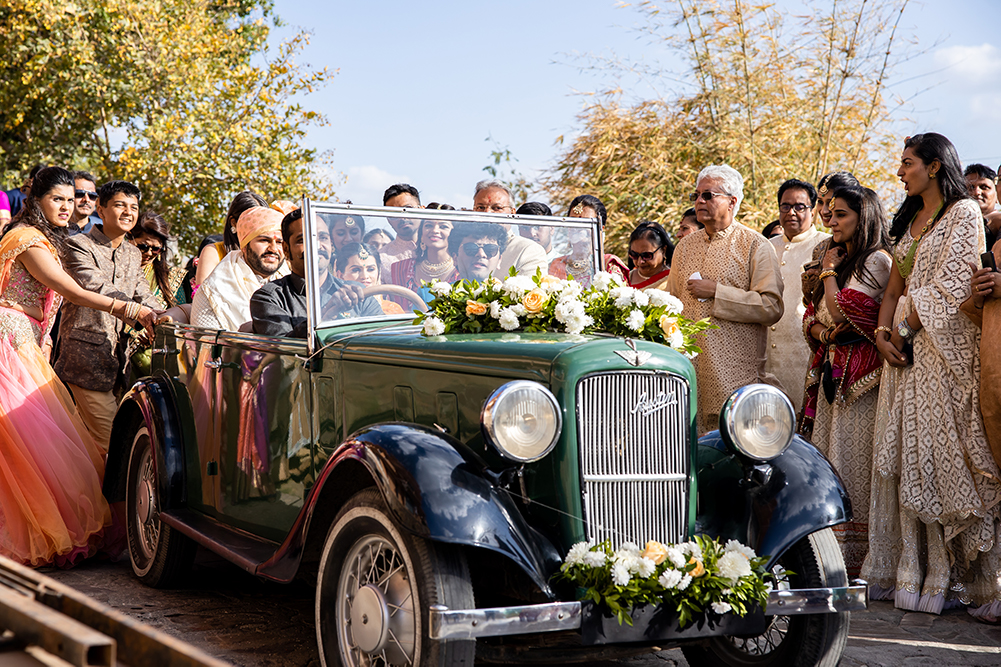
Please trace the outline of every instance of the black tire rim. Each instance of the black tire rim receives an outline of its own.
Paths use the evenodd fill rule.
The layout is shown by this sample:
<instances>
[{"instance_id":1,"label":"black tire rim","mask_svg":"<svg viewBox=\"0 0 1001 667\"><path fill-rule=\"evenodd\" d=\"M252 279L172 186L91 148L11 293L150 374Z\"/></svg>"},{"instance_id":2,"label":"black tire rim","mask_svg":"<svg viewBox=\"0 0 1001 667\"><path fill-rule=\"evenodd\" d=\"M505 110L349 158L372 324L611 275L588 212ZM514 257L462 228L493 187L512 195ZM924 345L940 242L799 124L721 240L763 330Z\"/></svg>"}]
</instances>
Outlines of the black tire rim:
<instances>
[{"instance_id":1,"label":"black tire rim","mask_svg":"<svg viewBox=\"0 0 1001 667\"><path fill-rule=\"evenodd\" d=\"M726 638L737 651L751 657L765 657L771 655L781 647L789 632L791 620L789 616L772 616L768 626L762 634L751 637L739 637L727 636ZM774 577L774 586L776 590L790 590L791 586L786 569L781 565L777 565L771 570Z\"/></svg>"},{"instance_id":2,"label":"black tire rim","mask_svg":"<svg viewBox=\"0 0 1001 667\"><path fill-rule=\"evenodd\" d=\"M159 542L161 528L160 524L156 493L156 479L154 463L147 433L144 429L137 434L131 455L139 458L130 463L130 490L128 508L128 538L133 567L140 576L146 575L153 562Z\"/></svg>"}]
</instances>

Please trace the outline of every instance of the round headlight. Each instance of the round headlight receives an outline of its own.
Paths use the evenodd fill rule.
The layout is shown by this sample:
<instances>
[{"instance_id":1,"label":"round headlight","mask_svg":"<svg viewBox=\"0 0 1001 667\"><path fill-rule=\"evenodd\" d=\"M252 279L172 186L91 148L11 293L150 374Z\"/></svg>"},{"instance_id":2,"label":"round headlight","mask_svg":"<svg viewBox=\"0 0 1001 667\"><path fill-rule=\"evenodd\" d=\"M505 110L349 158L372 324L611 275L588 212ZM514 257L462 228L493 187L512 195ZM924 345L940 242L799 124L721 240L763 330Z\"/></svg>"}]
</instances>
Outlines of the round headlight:
<instances>
[{"instance_id":1,"label":"round headlight","mask_svg":"<svg viewBox=\"0 0 1001 667\"><path fill-rule=\"evenodd\" d=\"M482 411L481 420L487 438L500 454L510 459L521 462L536 461L550 452L556 443L561 431L561 412L554 396L543 385L528 381L512 381L498 388L487 400Z\"/></svg>"},{"instance_id":2,"label":"round headlight","mask_svg":"<svg viewBox=\"0 0 1001 667\"><path fill-rule=\"evenodd\" d=\"M761 384L744 386L733 393L724 405L720 415L720 426L730 444L744 455L757 461L767 461L783 453L792 440L796 423L794 408L786 395L775 387Z\"/></svg>"}]
</instances>

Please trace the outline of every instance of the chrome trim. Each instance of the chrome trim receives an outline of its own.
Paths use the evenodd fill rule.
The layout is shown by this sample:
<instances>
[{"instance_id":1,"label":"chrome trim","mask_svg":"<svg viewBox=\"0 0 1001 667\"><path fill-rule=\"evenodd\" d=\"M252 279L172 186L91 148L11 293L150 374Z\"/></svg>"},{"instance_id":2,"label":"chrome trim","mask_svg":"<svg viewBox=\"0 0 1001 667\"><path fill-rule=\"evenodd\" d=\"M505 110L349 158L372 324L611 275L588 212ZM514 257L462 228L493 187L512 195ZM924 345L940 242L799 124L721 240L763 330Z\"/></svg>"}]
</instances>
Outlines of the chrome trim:
<instances>
[{"instance_id":1,"label":"chrome trim","mask_svg":"<svg viewBox=\"0 0 1001 667\"><path fill-rule=\"evenodd\" d=\"M574 630L581 627L582 609L580 602L560 602L534 605L464 610L450 610L444 605L432 605L429 610L429 638L434 639L464 639L481 637Z\"/></svg>"},{"instance_id":2,"label":"chrome trim","mask_svg":"<svg viewBox=\"0 0 1001 667\"><path fill-rule=\"evenodd\" d=\"M469 639L492 636L502 636L573 630L580 630L582 621L582 602L559 602L534 605L478 609L452 610L442 605L430 606L428 636L432 639ZM764 615L795 615L863 611L867 609L867 583L856 579L851 586L843 587L771 591Z\"/></svg>"},{"instance_id":3,"label":"chrome trim","mask_svg":"<svg viewBox=\"0 0 1001 667\"><path fill-rule=\"evenodd\" d=\"M591 374L581 378L576 387L577 434L579 450L583 505L587 539L595 544L610 539L614 547L625 541L643 544L648 540L656 540L666 544L682 542L687 539L691 456L690 439L690 388L684 377L663 371L632 369Z\"/></svg>"},{"instance_id":4,"label":"chrome trim","mask_svg":"<svg viewBox=\"0 0 1001 667\"><path fill-rule=\"evenodd\" d=\"M856 578L851 586L843 587L808 589L774 590L770 593L764 614L785 616L824 613L835 613L857 611L865 611L868 607L868 583Z\"/></svg>"},{"instance_id":5,"label":"chrome trim","mask_svg":"<svg viewBox=\"0 0 1001 667\"><path fill-rule=\"evenodd\" d=\"M537 461L543 458L553 450L558 442L563 428L561 407L558 401L546 387L536 382L525 380L517 380L506 383L497 389L487 398L481 411L480 420L487 440L502 457L521 463L527 463ZM496 436L495 422L497 405L505 395L523 388L531 389L540 392L547 401L556 421L556 427L552 439L540 452L537 456L526 458L516 456L503 447Z\"/></svg>"},{"instance_id":6,"label":"chrome trim","mask_svg":"<svg viewBox=\"0 0 1001 667\"><path fill-rule=\"evenodd\" d=\"M724 442L738 453L756 462L765 462L770 461L783 453L790 445L796 432L796 422L795 409L789 398L780 390L770 385L762 384L752 384L741 387L734 391L724 404L720 412L719 425ZM771 394L788 412L791 416L792 425L785 443L772 454L764 457L757 456L747 451L737 436L735 426L734 416L743 402L750 396L762 392Z\"/></svg>"}]
</instances>

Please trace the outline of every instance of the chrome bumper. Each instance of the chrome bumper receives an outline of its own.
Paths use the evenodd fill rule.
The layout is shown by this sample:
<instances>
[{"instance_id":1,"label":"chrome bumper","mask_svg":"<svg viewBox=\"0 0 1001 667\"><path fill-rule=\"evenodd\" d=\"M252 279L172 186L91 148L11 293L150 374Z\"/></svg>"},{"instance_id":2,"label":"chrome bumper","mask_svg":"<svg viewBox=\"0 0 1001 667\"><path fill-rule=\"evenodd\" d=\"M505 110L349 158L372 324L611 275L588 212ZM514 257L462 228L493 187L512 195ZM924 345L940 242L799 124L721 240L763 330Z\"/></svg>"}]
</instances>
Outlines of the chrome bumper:
<instances>
[{"instance_id":1,"label":"chrome bumper","mask_svg":"<svg viewBox=\"0 0 1001 667\"><path fill-rule=\"evenodd\" d=\"M434 639L463 639L574 630L581 629L582 607L580 602L558 602L533 605L463 610L451 610L441 605L431 606L429 612L429 638ZM771 591L764 615L793 615L863 611L867 609L867 582L856 579L851 586L845 587Z\"/></svg>"}]
</instances>

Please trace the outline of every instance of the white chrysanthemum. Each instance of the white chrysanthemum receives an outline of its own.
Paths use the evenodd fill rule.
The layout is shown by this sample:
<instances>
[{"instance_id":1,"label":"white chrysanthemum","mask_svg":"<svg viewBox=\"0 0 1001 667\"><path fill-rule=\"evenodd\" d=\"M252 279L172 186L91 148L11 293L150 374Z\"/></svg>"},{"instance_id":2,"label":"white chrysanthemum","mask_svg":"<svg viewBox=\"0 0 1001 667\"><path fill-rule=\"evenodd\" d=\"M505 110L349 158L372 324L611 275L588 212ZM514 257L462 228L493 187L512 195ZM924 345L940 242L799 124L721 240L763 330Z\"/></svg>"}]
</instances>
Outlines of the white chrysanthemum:
<instances>
[{"instance_id":1,"label":"white chrysanthemum","mask_svg":"<svg viewBox=\"0 0 1001 667\"><path fill-rule=\"evenodd\" d=\"M519 320L512 307L500 309L499 323L502 329L509 331L519 328L520 324Z\"/></svg>"},{"instance_id":2,"label":"white chrysanthemum","mask_svg":"<svg viewBox=\"0 0 1001 667\"><path fill-rule=\"evenodd\" d=\"M736 583L741 577L751 575L752 571L748 559L741 553L735 551L726 553L717 561L717 567L719 572L719 576L730 581L732 583Z\"/></svg>"},{"instance_id":3,"label":"white chrysanthemum","mask_svg":"<svg viewBox=\"0 0 1001 667\"><path fill-rule=\"evenodd\" d=\"M574 314L567 317L567 318L563 323L566 328L566 332L570 334L581 334L585 328L593 324L593 318L587 315L578 315Z\"/></svg>"},{"instance_id":4,"label":"white chrysanthemum","mask_svg":"<svg viewBox=\"0 0 1001 667\"><path fill-rule=\"evenodd\" d=\"M668 338L668 343L671 348L675 349L679 349L684 346L684 334L679 330L672 333Z\"/></svg>"},{"instance_id":5,"label":"white chrysanthemum","mask_svg":"<svg viewBox=\"0 0 1001 667\"><path fill-rule=\"evenodd\" d=\"M657 307L665 305L667 314L673 315L680 314L683 309L683 304L678 298L668 292L653 288L644 291L648 297L650 305Z\"/></svg>"},{"instance_id":6,"label":"white chrysanthemum","mask_svg":"<svg viewBox=\"0 0 1001 667\"><path fill-rule=\"evenodd\" d=\"M633 301L636 306L643 307L647 306L649 303L649 297L645 291L639 290L635 290L632 296Z\"/></svg>"},{"instance_id":7,"label":"white chrysanthemum","mask_svg":"<svg viewBox=\"0 0 1001 667\"><path fill-rule=\"evenodd\" d=\"M582 293L583 289L582 285L576 281L565 281L562 286L559 292L560 298L577 297Z\"/></svg>"},{"instance_id":8,"label":"white chrysanthemum","mask_svg":"<svg viewBox=\"0 0 1001 667\"><path fill-rule=\"evenodd\" d=\"M631 576L627 567L623 564L614 564L611 570L611 574L613 583L618 586L625 586L629 583Z\"/></svg>"},{"instance_id":9,"label":"white chrysanthemum","mask_svg":"<svg viewBox=\"0 0 1001 667\"><path fill-rule=\"evenodd\" d=\"M494 319L500 319L502 308L500 302L495 300L490 302L489 306L490 310L490 316Z\"/></svg>"},{"instance_id":10,"label":"white chrysanthemum","mask_svg":"<svg viewBox=\"0 0 1001 667\"><path fill-rule=\"evenodd\" d=\"M666 549L667 553L667 558L674 566L679 568L684 567L687 562L687 559L683 553L678 549L669 545Z\"/></svg>"},{"instance_id":11,"label":"white chrysanthemum","mask_svg":"<svg viewBox=\"0 0 1001 667\"><path fill-rule=\"evenodd\" d=\"M585 307L583 303L575 298L569 297L563 297L557 304L554 309L554 314L557 320L562 323L566 323L569 318L582 318L585 314Z\"/></svg>"},{"instance_id":12,"label":"white chrysanthemum","mask_svg":"<svg viewBox=\"0 0 1001 667\"><path fill-rule=\"evenodd\" d=\"M634 288L626 286L620 286L610 291L610 295L614 300L614 305L619 308L622 309L628 308L633 302L633 296L636 291Z\"/></svg>"},{"instance_id":13,"label":"white chrysanthemum","mask_svg":"<svg viewBox=\"0 0 1001 667\"><path fill-rule=\"evenodd\" d=\"M435 280L430 284L429 290L436 296L444 296L450 293L452 289L452 284L443 281Z\"/></svg>"},{"instance_id":14,"label":"white chrysanthemum","mask_svg":"<svg viewBox=\"0 0 1001 667\"><path fill-rule=\"evenodd\" d=\"M627 317L626 322L627 327L634 331L640 332L644 328L645 322L645 317L642 311L638 309L633 309Z\"/></svg>"},{"instance_id":15,"label":"white chrysanthemum","mask_svg":"<svg viewBox=\"0 0 1001 667\"><path fill-rule=\"evenodd\" d=\"M445 325L438 317L430 316L424 320L423 333L427 336L435 336L443 334L445 330Z\"/></svg>"},{"instance_id":16,"label":"white chrysanthemum","mask_svg":"<svg viewBox=\"0 0 1001 667\"><path fill-rule=\"evenodd\" d=\"M667 569L662 573L658 579L658 581L664 588L669 589L675 588L681 581L683 577L679 571L671 569Z\"/></svg>"},{"instance_id":17,"label":"white chrysanthemum","mask_svg":"<svg viewBox=\"0 0 1001 667\"><path fill-rule=\"evenodd\" d=\"M514 315L518 317L522 317L527 316L528 312L524 305L519 303L513 305L509 307L511 311Z\"/></svg>"},{"instance_id":18,"label":"white chrysanthemum","mask_svg":"<svg viewBox=\"0 0 1001 667\"><path fill-rule=\"evenodd\" d=\"M601 567L605 565L607 561L607 557L605 553L601 551L590 551L583 556L583 564L587 565L594 568Z\"/></svg>"},{"instance_id":19,"label":"white chrysanthemum","mask_svg":"<svg viewBox=\"0 0 1001 667\"><path fill-rule=\"evenodd\" d=\"M711 606L714 612L721 615L730 612L732 608L730 604L725 602L713 602Z\"/></svg>"},{"instance_id":20,"label":"white chrysanthemum","mask_svg":"<svg viewBox=\"0 0 1001 667\"><path fill-rule=\"evenodd\" d=\"M607 272L601 271L595 273L591 281L591 286L602 292L607 291L613 283L615 276Z\"/></svg>"},{"instance_id":21,"label":"white chrysanthemum","mask_svg":"<svg viewBox=\"0 0 1001 667\"><path fill-rule=\"evenodd\" d=\"M572 546L567 555L565 562L568 565L576 565L583 564L585 555L589 552L590 548L589 544L585 542L578 542Z\"/></svg>"},{"instance_id":22,"label":"white chrysanthemum","mask_svg":"<svg viewBox=\"0 0 1001 667\"><path fill-rule=\"evenodd\" d=\"M691 582L693 578L690 574L685 574L682 578L680 582L678 583L677 588L679 591L683 591L687 589Z\"/></svg>"},{"instance_id":23,"label":"white chrysanthemum","mask_svg":"<svg viewBox=\"0 0 1001 667\"><path fill-rule=\"evenodd\" d=\"M656 564L652 559L641 557L635 560L638 560L636 574L643 579L650 577L656 570Z\"/></svg>"},{"instance_id":24,"label":"white chrysanthemum","mask_svg":"<svg viewBox=\"0 0 1001 667\"><path fill-rule=\"evenodd\" d=\"M534 281L530 277L518 275L504 279L502 289L505 294L519 299L526 293L536 288Z\"/></svg>"},{"instance_id":25,"label":"white chrysanthemum","mask_svg":"<svg viewBox=\"0 0 1001 667\"><path fill-rule=\"evenodd\" d=\"M678 545L681 552L687 556L692 557L700 561L704 559L702 550L697 543L693 541L689 541Z\"/></svg>"},{"instance_id":26,"label":"white chrysanthemum","mask_svg":"<svg viewBox=\"0 0 1001 667\"><path fill-rule=\"evenodd\" d=\"M757 558L755 551L751 548L733 539L729 539L723 548L726 553L735 552L741 553L746 559L751 560Z\"/></svg>"},{"instance_id":27,"label":"white chrysanthemum","mask_svg":"<svg viewBox=\"0 0 1001 667\"><path fill-rule=\"evenodd\" d=\"M633 556L638 556L641 552L640 548L634 543L628 541L621 544L618 551L626 553Z\"/></svg>"}]
</instances>

